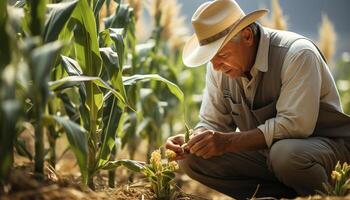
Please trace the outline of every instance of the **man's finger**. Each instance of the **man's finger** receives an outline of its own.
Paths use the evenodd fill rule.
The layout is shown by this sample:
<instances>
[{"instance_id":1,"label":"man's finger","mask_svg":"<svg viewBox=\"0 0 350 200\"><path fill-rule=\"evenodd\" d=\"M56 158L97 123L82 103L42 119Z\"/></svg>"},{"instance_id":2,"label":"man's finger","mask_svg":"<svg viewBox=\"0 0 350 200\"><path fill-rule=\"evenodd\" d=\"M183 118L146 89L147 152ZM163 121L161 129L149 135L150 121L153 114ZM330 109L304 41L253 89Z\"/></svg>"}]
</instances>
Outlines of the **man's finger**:
<instances>
[{"instance_id":1,"label":"man's finger","mask_svg":"<svg viewBox=\"0 0 350 200\"><path fill-rule=\"evenodd\" d=\"M167 150L168 149L169 149L171 150L178 154L181 153L183 153L183 148L178 144L174 144L173 141L168 141L165 146Z\"/></svg>"},{"instance_id":2,"label":"man's finger","mask_svg":"<svg viewBox=\"0 0 350 200\"><path fill-rule=\"evenodd\" d=\"M195 153L196 156L201 157L202 157L207 154L211 151L210 147L206 146L202 148Z\"/></svg>"},{"instance_id":3,"label":"man's finger","mask_svg":"<svg viewBox=\"0 0 350 200\"><path fill-rule=\"evenodd\" d=\"M190 148L190 152L193 154L194 154L199 150L205 147L208 143L207 144L207 139L203 139L201 140L196 143Z\"/></svg>"},{"instance_id":4,"label":"man's finger","mask_svg":"<svg viewBox=\"0 0 350 200\"><path fill-rule=\"evenodd\" d=\"M193 145L202 139L210 133L210 131L205 131L203 132L198 134L194 136L194 137L190 139L188 143L188 147L191 149Z\"/></svg>"}]
</instances>

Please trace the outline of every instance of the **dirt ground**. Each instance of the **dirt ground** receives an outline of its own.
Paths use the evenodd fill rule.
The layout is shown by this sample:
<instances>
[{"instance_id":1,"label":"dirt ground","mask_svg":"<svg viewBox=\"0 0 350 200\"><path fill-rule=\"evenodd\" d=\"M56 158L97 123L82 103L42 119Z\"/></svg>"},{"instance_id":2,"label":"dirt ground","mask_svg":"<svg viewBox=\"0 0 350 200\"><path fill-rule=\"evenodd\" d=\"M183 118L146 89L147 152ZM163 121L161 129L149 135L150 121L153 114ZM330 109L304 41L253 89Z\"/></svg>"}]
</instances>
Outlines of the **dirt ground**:
<instances>
[{"instance_id":1,"label":"dirt ground","mask_svg":"<svg viewBox=\"0 0 350 200\"><path fill-rule=\"evenodd\" d=\"M74 157L69 151L57 160L56 170L49 166L45 166L45 177L40 177L33 175L33 163L27 159L19 156L15 156L15 166L9 177L9 184L5 188L5 194L0 195L0 200L69 200L73 199L86 200L105 200L110 199L131 200L138 199L142 200L151 199L155 199L154 193L151 190L146 178L139 174L134 174L132 182L130 179L132 173L123 167L118 168L116 172L116 188L107 188L107 177L106 172L102 172L95 180L96 187L95 191L81 185L79 178L80 173ZM227 200L232 198L215 191L191 179L186 175L177 172L176 182L178 187L175 199L182 200ZM134 160L145 161L145 154L146 144L140 144ZM57 154L61 156L68 142L63 138L58 141L58 147ZM310 199L346 199L350 200L350 196L341 198L328 197L324 198L317 196L305 198L298 198L299 200ZM118 159L122 159L128 158L128 152L124 150L118 153ZM272 199L270 198L258 198L261 199ZM30 149L32 144L28 144Z\"/></svg>"}]
</instances>

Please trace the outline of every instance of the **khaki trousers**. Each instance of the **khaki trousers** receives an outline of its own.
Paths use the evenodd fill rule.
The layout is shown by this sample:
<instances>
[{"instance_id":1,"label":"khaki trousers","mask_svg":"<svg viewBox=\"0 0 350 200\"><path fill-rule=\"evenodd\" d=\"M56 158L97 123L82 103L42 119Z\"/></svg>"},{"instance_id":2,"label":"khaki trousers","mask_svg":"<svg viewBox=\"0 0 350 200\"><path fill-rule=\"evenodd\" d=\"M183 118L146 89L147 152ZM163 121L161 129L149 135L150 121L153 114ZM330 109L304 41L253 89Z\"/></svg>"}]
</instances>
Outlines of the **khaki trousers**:
<instances>
[{"instance_id":1,"label":"khaki trousers","mask_svg":"<svg viewBox=\"0 0 350 200\"><path fill-rule=\"evenodd\" d=\"M186 159L179 162L180 168L192 178L218 191L237 199L244 199L252 197L258 185L260 185L259 189L255 197L263 197L290 198L315 194L316 190L323 191L322 182L329 182L331 172L338 161L343 162L350 162L350 140L340 139L332 139L321 137L311 137L304 139L286 139L275 142L269 150L234 153L227 153L221 156L213 157L209 159L204 159L191 154L187 155Z\"/></svg>"}]
</instances>

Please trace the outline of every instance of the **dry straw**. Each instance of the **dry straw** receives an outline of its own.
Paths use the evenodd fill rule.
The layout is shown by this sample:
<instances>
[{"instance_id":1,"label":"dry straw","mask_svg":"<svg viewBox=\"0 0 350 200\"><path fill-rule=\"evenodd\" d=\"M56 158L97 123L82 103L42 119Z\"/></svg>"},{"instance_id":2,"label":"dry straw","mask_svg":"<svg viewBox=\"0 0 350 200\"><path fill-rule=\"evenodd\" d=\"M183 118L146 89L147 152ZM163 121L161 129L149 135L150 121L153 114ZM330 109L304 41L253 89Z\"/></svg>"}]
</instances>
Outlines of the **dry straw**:
<instances>
[{"instance_id":1,"label":"dry straw","mask_svg":"<svg viewBox=\"0 0 350 200\"><path fill-rule=\"evenodd\" d=\"M134 10L135 15L135 19L137 22L140 18L142 14L143 7L142 4L142 0L126 0L126 4L127 2Z\"/></svg>"},{"instance_id":2,"label":"dry straw","mask_svg":"<svg viewBox=\"0 0 350 200\"><path fill-rule=\"evenodd\" d=\"M321 51L324 55L326 59L326 60L330 61L335 53L336 43L337 36L335 31L334 26L327 16L328 15L323 14L322 17L322 21L321 25L319 29L319 40L318 45Z\"/></svg>"},{"instance_id":3,"label":"dry straw","mask_svg":"<svg viewBox=\"0 0 350 200\"><path fill-rule=\"evenodd\" d=\"M127 3L134 9L136 25L135 30L136 28L136 38L140 41L144 41L146 38L147 34L145 34L145 30L147 29L146 25L145 25L142 17L143 9L143 5L142 0L126 0L126 4Z\"/></svg>"},{"instance_id":4,"label":"dry straw","mask_svg":"<svg viewBox=\"0 0 350 200\"><path fill-rule=\"evenodd\" d=\"M175 0L151 0L147 6L151 15L154 20L161 12L160 25L162 28L162 32L161 36L163 40L168 41L169 46L171 49L175 49L179 48L183 45L187 38L189 33L188 29L185 25L185 17L181 15L181 11L182 5Z\"/></svg>"},{"instance_id":5,"label":"dry straw","mask_svg":"<svg viewBox=\"0 0 350 200\"><path fill-rule=\"evenodd\" d=\"M282 30L287 30L288 26L287 25L287 17L283 15L283 12L280 5L279 0L271 0L272 10L271 16L268 18L266 17L261 19L260 21L262 25L267 27Z\"/></svg>"}]
</instances>

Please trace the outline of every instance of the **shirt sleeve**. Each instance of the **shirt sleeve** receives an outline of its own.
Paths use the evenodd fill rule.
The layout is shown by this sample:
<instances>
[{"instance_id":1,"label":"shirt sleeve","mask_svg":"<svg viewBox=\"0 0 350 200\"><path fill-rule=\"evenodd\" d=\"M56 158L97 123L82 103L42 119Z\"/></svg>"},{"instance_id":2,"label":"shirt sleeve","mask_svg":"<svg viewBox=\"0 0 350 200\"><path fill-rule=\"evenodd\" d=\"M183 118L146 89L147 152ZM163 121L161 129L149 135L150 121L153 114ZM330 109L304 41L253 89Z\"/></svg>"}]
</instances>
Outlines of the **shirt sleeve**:
<instances>
[{"instance_id":1,"label":"shirt sleeve","mask_svg":"<svg viewBox=\"0 0 350 200\"><path fill-rule=\"evenodd\" d=\"M224 98L219 79L221 74L214 72L210 64L207 65L206 80L206 85L204 90L202 103L200 109L199 117L200 121L195 128L203 127L212 130L222 131L225 132L232 131L236 130L236 126L234 124L230 111L229 106Z\"/></svg>"},{"instance_id":2,"label":"shirt sleeve","mask_svg":"<svg viewBox=\"0 0 350 200\"><path fill-rule=\"evenodd\" d=\"M277 114L275 118L268 119L266 122L258 127L263 133L268 147L272 145L273 141L280 139L293 138L305 138L311 135L314 130L318 116L320 100L320 95L322 79L321 72L321 61L320 55L313 50L307 48L299 51L287 54L286 59L282 67L281 77L282 83L280 94L276 106Z\"/></svg>"}]
</instances>

